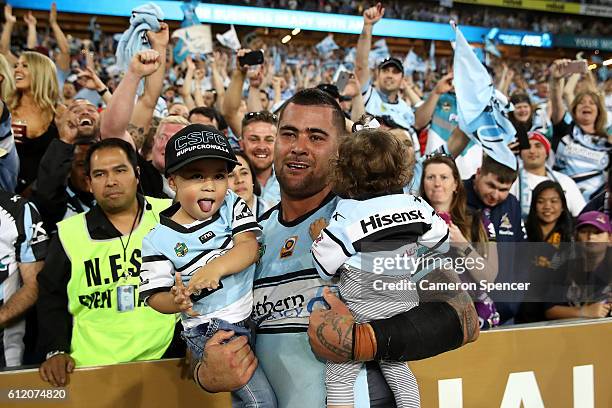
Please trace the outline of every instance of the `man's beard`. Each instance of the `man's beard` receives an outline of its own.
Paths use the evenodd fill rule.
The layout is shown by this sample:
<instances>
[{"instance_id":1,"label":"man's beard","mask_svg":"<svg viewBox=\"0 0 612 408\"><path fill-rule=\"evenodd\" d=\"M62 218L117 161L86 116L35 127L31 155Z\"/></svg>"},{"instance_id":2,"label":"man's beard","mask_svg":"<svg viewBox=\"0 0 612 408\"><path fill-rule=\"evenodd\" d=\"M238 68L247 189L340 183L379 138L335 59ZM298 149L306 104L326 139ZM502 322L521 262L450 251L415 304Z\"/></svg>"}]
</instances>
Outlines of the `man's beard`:
<instances>
[{"instance_id":1,"label":"man's beard","mask_svg":"<svg viewBox=\"0 0 612 408\"><path fill-rule=\"evenodd\" d=\"M303 199L311 197L320 192L327 187L327 176L322 177L311 173L298 180L295 179L291 180L286 176L282 170L279 172L275 170L276 175L280 188L281 192L291 198L298 199Z\"/></svg>"}]
</instances>

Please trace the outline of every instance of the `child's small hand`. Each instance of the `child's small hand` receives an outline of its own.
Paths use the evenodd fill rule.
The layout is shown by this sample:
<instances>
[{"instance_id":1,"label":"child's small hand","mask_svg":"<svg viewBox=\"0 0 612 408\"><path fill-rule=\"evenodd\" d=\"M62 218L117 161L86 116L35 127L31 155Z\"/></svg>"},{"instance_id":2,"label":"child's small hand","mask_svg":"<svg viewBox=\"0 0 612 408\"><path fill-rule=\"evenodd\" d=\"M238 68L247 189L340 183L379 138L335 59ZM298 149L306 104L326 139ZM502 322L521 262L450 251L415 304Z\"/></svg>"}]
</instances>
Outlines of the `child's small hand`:
<instances>
[{"instance_id":1,"label":"child's small hand","mask_svg":"<svg viewBox=\"0 0 612 408\"><path fill-rule=\"evenodd\" d=\"M321 218L316 220L312 223L311 224L309 228L309 232L312 240L314 241L320 234L323 229L328 226L328 222L325 218Z\"/></svg>"},{"instance_id":2,"label":"child's small hand","mask_svg":"<svg viewBox=\"0 0 612 408\"><path fill-rule=\"evenodd\" d=\"M180 310L182 312L186 313L191 316L198 316L199 314L193 311L192 307L193 305L190 298L190 294L189 290L185 287L182 281L180 272L175 273L175 284L170 291L173 296L173 300L174 302Z\"/></svg>"},{"instance_id":3,"label":"child's small hand","mask_svg":"<svg viewBox=\"0 0 612 408\"><path fill-rule=\"evenodd\" d=\"M192 277L189 283L187 290L191 293L195 293L200 291L204 289L217 289L219 285L220 276L219 276L210 270L208 270L204 267L201 267Z\"/></svg>"}]
</instances>

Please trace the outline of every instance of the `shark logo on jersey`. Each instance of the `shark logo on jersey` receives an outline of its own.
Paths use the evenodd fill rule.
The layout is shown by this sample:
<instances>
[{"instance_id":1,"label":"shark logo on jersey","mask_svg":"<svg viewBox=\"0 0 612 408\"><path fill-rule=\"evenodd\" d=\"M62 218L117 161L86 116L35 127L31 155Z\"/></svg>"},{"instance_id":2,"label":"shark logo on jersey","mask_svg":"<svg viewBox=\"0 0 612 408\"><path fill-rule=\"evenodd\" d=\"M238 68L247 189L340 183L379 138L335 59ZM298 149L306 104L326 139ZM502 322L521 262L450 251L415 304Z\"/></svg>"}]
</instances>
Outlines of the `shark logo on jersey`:
<instances>
[{"instance_id":1,"label":"shark logo on jersey","mask_svg":"<svg viewBox=\"0 0 612 408\"><path fill-rule=\"evenodd\" d=\"M208 231L199 237L200 242L203 244L205 243L216 236L214 232L212 231Z\"/></svg>"},{"instance_id":2,"label":"shark logo on jersey","mask_svg":"<svg viewBox=\"0 0 612 408\"><path fill-rule=\"evenodd\" d=\"M281 250L280 254L280 258L284 258L292 256L298 239L298 236L292 236L286 240Z\"/></svg>"},{"instance_id":3,"label":"shark logo on jersey","mask_svg":"<svg viewBox=\"0 0 612 408\"><path fill-rule=\"evenodd\" d=\"M186 255L188 252L188 248L185 243L180 242L175 245L174 250L176 254L178 257L182 257Z\"/></svg>"},{"instance_id":4,"label":"shark logo on jersey","mask_svg":"<svg viewBox=\"0 0 612 408\"><path fill-rule=\"evenodd\" d=\"M241 203L242 207L239 215L235 218L237 221L248 217L252 217L253 216L251 211L248 206L245 202L243 202Z\"/></svg>"}]
</instances>

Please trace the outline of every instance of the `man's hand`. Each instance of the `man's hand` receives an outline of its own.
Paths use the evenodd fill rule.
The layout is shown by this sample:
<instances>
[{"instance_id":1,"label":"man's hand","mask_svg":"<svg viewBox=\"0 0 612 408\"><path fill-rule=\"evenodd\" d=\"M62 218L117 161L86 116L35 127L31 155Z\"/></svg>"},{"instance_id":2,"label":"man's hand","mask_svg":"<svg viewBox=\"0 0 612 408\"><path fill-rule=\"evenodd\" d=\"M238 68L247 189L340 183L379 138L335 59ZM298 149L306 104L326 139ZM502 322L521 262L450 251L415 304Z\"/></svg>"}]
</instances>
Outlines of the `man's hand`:
<instances>
[{"instance_id":1,"label":"man's hand","mask_svg":"<svg viewBox=\"0 0 612 408\"><path fill-rule=\"evenodd\" d=\"M314 354L319 357L326 360L336 362L344 362L352 360L353 332L354 318L346 305L326 287L323 292L323 296L325 300L330 306L330 310L320 310L312 312L309 321L308 335L311 348Z\"/></svg>"},{"instance_id":2,"label":"man's hand","mask_svg":"<svg viewBox=\"0 0 612 408\"><path fill-rule=\"evenodd\" d=\"M358 78L357 77L354 73L352 73L342 93L340 93L344 96L349 96L347 97L353 98L361 93L361 85Z\"/></svg>"},{"instance_id":3,"label":"man's hand","mask_svg":"<svg viewBox=\"0 0 612 408\"><path fill-rule=\"evenodd\" d=\"M248 344L248 338L245 336L240 336L230 340L235 333L232 331L219 331L209 339L205 346L201 363L196 374L200 383L208 392L224 392L237 390L245 385L252 376L258 364L256 357Z\"/></svg>"},{"instance_id":4,"label":"man's hand","mask_svg":"<svg viewBox=\"0 0 612 408\"><path fill-rule=\"evenodd\" d=\"M323 229L329 225L327 224L329 224L325 218L320 218L312 222L309 228L309 233L313 241L318 237Z\"/></svg>"},{"instance_id":5,"label":"man's hand","mask_svg":"<svg viewBox=\"0 0 612 408\"><path fill-rule=\"evenodd\" d=\"M12 13L12 6L8 4L6 4L4 8L4 13L5 21L6 23L15 24L17 20L17 19Z\"/></svg>"},{"instance_id":6,"label":"man's hand","mask_svg":"<svg viewBox=\"0 0 612 408\"><path fill-rule=\"evenodd\" d=\"M190 298L190 294L186 287L183 284L180 272L175 273L175 284L170 291L173 296L173 300L175 304L180 310L182 312L186 313L192 317L199 316L199 313L193 311L192 307L193 305Z\"/></svg>"},{"instance_id":7,"label":"man's hand","mask_svg":"<svg viewBox=\"0 0 612 408\"><path fill-rule=\"evenodd\" d=\"M107 86L102 82L93 69L88 67L83 70L77 68L77 81L81 86L91 90L102 91Z\"/></svg>"},{"instance_id":8,"label":"man's hand","mask_svg":"<svg viewBox=\"0 0 612 408\"><path fill-rule=\"evenodd\" d=\"M78 134L78 119L76 114L69 109L65 109L62 114L57 117L56 121L56 125L58 129L59 139L63 142L67 144L74 144Z\"/></svg>"},{"instance_id":9,"label":"man's hand","mask_svg":"<svg viewBox=\"0 0 612 408\"><path fill-rule=\"evenodd\" d=\"M437 83L433 91L437 94L440 95L450 92L453 88L453 83L452 83L454 76L453 72L450 72L443 76Z\"/></svg>"},{"instance_id":10,"label":"man's hand","mask_svg":"<svg viewBox=\"0 0 612 408\"><path fill-rule=\"evenodd\" d=\"M37 22L37 20L33 15L31 11L27 11L29 12L23 16L23 19L25 23L29 26L36 26Z\"/></svg>"},{"instance_id":11,"label":"man's hand","mask_svg":"<svg viewBox=\"0 0 612 408\"><path fill-rule=\"evenodd\" d=\"M51 8L49 14L49 24L50 26L56 24L57 24L57 7L55 2L54 1L51 5Z\"/></svg>"},{"instance_id":12,"label":"man's hand","mask_svg":"<svg viewBox=\"0 0 612 408\"><path fill-rule=\"evenodd\" d=\"M381 3L377 3L376 6L371 7L365 10L363 14L364 20L364 25L373 25L380 21L384 15L385 9L383 8Z\"/></svg>"},{"instance_id":13,"label":"man's hand","mask_svg":"<svg viewBox=\"0 0 612 408\"><path fill-rule=\"evenodd\" d=\"M128 69L129 72L141 78L148 76L155 72L160 66L160 55L157 51L153 50L146 50L139 52L133 57Z\"/></svg>"},{"instance_id":14,"label":"man's hand","mask_svg":"<svg viewBox=\"0 0 612 408\"><path fill-rule=\"evenodd\" d=\"M550 68L551 75L554 80L559 80L564 77L566 76L565 70L567 66L571 61L572 60L566 59L558 59L553 62Z\"/></svg>"},{"instance_id":15,"label":"man's hand","mask_svg":"<svg viewBox=\"0 0 612 408\"><path fill-rule=\"evenodd\" d=\"M610 313L610 309L611 305L607 303L601 302L591 304L587 305L581 307L581 313L584 317L591 318L602 318L606 317Z\"/></svg>"},{"instance_id":16,"label":"man's hand","mask_svg":"<svg viewBox=\"0 0 612 408\"><path fill-rule=\"evenodd\" d=\"M153 49L167 48L169 41L169 28L168 24L164 22L160 22L160 31L156 32L152 31L147 31L147 37Z\"/></svg>"},{"instance_id":17,"label":"man's hand","mask_svg":"<svg viewBox=\"0 0 612 408\"><path fill-rule=\"evenodd\" d=\"M49 382L53 387L62 387L68 384L68 373L72 373L75 367L75 360L68 354L58 354L43 362L39 369L40 376L45 382Z\"/></svg>"},{"instance_id":18,"label":"man's hand","mask_svg":"<svg viewBox=\"0 0 612 408\"><path fill-rule=\"evenodd\" d=\"M247 65L240 66L239 63L239 58L242 57L248 53L251 52L251 49L241 49L237 51L236 58L236 62L235 66L241 71L245 73L249 70L249 66Z\"/></svg>"}]
</instances>

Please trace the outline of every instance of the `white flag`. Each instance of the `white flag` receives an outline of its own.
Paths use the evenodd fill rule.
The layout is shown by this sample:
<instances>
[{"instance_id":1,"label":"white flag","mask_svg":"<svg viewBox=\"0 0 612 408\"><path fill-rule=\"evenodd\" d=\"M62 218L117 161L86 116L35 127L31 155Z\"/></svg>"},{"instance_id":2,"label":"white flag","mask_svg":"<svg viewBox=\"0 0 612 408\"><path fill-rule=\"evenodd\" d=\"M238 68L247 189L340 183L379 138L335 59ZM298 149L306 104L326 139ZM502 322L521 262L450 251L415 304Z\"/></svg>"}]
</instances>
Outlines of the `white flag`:
<instances>
[{"instance_id":1,"label":"white flag","mask_svg":"<svg viewBox=\"0 0 612 408\"><path fill-rule=\"evenodd\" d=\"M239 50L241 47L241 45L234 27L232 24L230 30L222 34L216 34L216 37L219 42L222 45L235 51Z\"/></svg>"},{"instance_id":2,"label":"white flag","mask_svg":"<svg viewBox=\"0 0 612 408\"><path fill-rule=\"evenodd\" d=\"M200 53L205 54L212 53L213 49L211 29L210 25L205 25L201 24L199 25L195 25L173 31L172 38L177 38L183 40L183 47L186 48L189 53ZM181 50L182 53L185 50Z\"/></svg>"}]
</instances>

